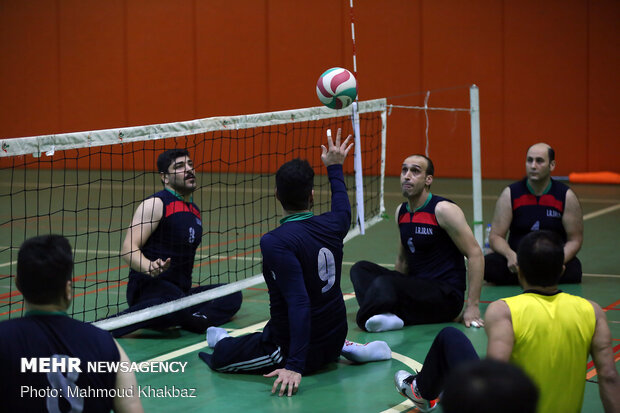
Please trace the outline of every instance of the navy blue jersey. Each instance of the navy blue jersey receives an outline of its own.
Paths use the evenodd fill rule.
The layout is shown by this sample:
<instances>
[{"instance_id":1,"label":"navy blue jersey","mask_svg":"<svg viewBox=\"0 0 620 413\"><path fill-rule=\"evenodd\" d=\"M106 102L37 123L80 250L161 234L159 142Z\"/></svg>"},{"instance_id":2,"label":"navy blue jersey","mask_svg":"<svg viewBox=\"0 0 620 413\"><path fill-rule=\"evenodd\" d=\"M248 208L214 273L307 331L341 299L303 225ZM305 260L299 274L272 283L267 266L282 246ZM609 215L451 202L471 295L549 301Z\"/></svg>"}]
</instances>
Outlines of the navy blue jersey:
<instances>
[{"instance_id":1,"label":"navy blue jersey","mask_svg":"<svg viewBox=\"0 0 620 413\"><path fill-rule=\"evenodd\" d=\"M314 348L328 348L341 349L347 332L346 311L340 285L343 254L343 240L347 233L351 222L351 210L343 176L342 165L332 165L327 168L332 192L331 211L314 217L311 213L288 216L283 224L263 236L260 243L263 257L263 274L269 290L271 318L264 330L274 342L281 346L287 355L286 368L303 374L307 355Z\"/></svg>"},{"instance_id":2,"label":"navy blue jersey","mask_svg":"<svg viewBox=\"0 0 620 413\"><path fill-rule=\"evenodd\" d=\"M104 361L118 362L121 358L118 349L110 333L93 326L73 319L61 313L52 313L34 312L22 318L0 322L0 383L0 410L8 412L68 412L72 406L74 412L110 412L113 405L113 399L109 397L74 397L76 393L71 394L66 386L76 386L80 389L114 389L116 377L115 373L100 373L88 372L87 362ZM40 358L42 357L59 359L76 358L80 359L79 365L82 372L32 372L22 372L22 358ZM110 391L102 393L110 396Z\"/></svg>"},{"instance_id":3,"label":"navy blue jersey","mask_svg":"<svg viewBox=\"0 0 620 413\"><path fill-rule=\"evenodd\" d=\"M445 230L440 227L435 216L436 204L443 201L454 202L445 198L431 194L425 204L413 212L409 211L408 203L404 202L401 206L398 213L398 224L400 233L401 243L405 251L409 274L421 279L437 280L447 282L464 293L466 286L466 273L463 254L459 250Z\"/></svg>"},{"instance_id":4,"label":"navy blue jersey","mask_svg":"<svg viewBox=\"0 0 620 413\"><path fill-rule=\"evenodd\" d=\"M522 180L509 185L511 197L512 213L513 217L509 230L508 242L511 248L515 251L517 250L520 242L529 232L539 230L547 230L557 233L565 243L567 236L562 221L563 214L565 206L566 194L569 188L568 186L552 179L549 187L542 196L537 196L531 193L527 185L527 177Z\"/></svg>"},{"instance_id":5,"label":"navy blue jersey","mask_svg":"<svg viewBox=\"0 0 620 413\"><path fill-rule=\"evenodd\" d=\"M185 202L166 189L151 196L163 200L164 208L163 215L156 229L151 235L141 249L145 257L152 261L159 258L163 260L171 257L171 263L168 270L157 276L157 278L171 282L187 293L191 287L192 281L192 272L196 250L202 240L202 225L200 212L196 204L192 202ZM131 270L130 277L151 277L147 275Z\"/></svg>"}]
</instances>

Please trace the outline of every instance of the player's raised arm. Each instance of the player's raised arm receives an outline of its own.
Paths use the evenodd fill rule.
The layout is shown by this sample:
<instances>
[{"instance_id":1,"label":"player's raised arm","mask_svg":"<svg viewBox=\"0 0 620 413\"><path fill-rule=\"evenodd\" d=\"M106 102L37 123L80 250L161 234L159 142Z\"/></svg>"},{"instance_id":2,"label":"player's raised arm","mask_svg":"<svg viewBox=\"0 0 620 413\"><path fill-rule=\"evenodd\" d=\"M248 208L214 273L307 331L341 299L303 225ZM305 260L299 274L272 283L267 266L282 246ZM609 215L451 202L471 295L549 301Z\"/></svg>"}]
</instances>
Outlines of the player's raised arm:
<instances>
[{"instance_id":1,"label":"player's raised arm","mask_svg":"<svg viewBox=\"0 0 620 413\"><path fill-rule=\"evenodd\" d=\"M346 157L354 144L352 135L348 135L344 142L341 143L341 129L338 128L336 136L336 140L335 145L332 139L331 129L327 129L327 148L325 145L321 145L322 153L321 158L326 167L337 164L343 164Z\"/></svg>"}]
</instances>

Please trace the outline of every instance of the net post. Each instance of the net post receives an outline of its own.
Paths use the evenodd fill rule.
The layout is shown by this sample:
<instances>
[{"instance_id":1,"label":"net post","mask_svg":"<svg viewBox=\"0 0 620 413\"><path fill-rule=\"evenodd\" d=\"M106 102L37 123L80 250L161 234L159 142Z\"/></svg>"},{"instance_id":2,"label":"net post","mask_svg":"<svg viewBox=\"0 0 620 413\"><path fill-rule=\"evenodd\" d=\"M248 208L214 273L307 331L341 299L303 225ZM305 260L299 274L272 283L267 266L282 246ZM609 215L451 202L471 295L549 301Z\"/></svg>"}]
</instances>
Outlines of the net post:
<instances>
[{"instance_id":1,"label":"net post","mask_svg":"<svg viewBox=\"0 0 620 413\"><path fill-rule=\"evenodd\" d=\"M354 131L354 164L356 188L356 200L357 220L360 230L360 234L365 234L365 223L363 183L363 176L361 151L360 122L358 110L358 102L352 102L352 112Z\"/></svg>"},{"instance_id":2,"label":"net post","mask_svg":"<svg viewBox=\"0 0 620 413\"><path fill-rule=\"evenodd\" d=\"M481 162L480 139L480 124L479 101L479 89L474 83L470 88L470 113L471 135L472 165L472 194L474 214L473 229L475 238L482 249L483 246L483 221L482 200L481 177Z\"/></svg>"}]
</instances>

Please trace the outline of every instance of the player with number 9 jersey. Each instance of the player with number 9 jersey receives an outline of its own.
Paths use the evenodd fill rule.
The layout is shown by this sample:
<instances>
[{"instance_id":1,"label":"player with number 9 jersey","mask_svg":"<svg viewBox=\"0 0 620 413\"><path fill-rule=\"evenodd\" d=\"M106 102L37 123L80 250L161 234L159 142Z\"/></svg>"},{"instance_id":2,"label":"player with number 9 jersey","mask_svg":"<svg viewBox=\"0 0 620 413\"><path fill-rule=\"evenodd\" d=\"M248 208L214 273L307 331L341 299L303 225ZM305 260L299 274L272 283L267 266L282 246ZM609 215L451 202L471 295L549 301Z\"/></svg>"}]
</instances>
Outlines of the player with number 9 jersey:
<instances>
[{"instance_id":1,"label":"player with number 9 jersey","mask_svg":"<svg viewBox=\"0 0 620 413\"><path fill-rule=\"evenodd\" d=\"M344 239L350 226L351 209L345 185L342 164L353 144L350 135L341 145L339 129L335 145L328 131L328 149L323 145L321 158L326 167L331 187L331 211L316 216L312 214L314 170L306 160L295 159L282 165L276 174L276 197L281 203L284 214L279 227L265 234L260 242L263 259L263 274L269 291L270 307L270 318L262 332L239 337L231 337L222 329L213 326L207 330L207 342L214 350L211 355L203 352L198 355L213 369L222 372L265 373L266 378L277 376L272 392L281 384L280 395L288 388L289 397L297 391L302 375L314 372L328 364L337 360L343 347L347 331L346 310L340 286Z\"/></svg>"},{"instance_id":2,"label":"player with number 9 jersey","mask_svg":"<svg viewBox=\"0 0 620 413\"><path fill-rule=\"evenodd\" d=\"M280 343L287 356L286 368L301 373L321 367L327 361L335 361L338 357L347 333L346 311L340 285L343 254L343 240L348 231L351 219L351 210L343 178L342 165L334 165L327 168L332 190L332 210L314 217L311 213L289 215L281 220L281 226L263 236L261 240L261 249L263 256L263 273L269 290L271 319L265 328L276 343Z\"/></svg>"}]
</instances>

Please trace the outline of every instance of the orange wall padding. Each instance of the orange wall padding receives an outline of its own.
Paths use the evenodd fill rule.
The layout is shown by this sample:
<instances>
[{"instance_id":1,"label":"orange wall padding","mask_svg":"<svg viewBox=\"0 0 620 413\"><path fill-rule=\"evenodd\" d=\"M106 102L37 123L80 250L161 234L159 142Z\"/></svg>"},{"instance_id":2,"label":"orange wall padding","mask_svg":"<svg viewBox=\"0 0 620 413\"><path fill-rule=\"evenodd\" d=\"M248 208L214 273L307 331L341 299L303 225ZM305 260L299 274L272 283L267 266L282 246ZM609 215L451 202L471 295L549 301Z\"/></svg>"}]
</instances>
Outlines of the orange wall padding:
<instances>
[{"instance_id":1,"label":"orange wall padding","mask_svg":"<svg viewBox=\"0 0 620 413\"><path fill-rule=\"evenodd\" d=\"M598 172L590 172L586 173L582 172L573 172L568 175L570 182L575 183L582 183L605 184L620 184L620 174L612 172L606 171L602 171Z\"/></svg>"},{"instance_id":2,"label":"orange wall padding","mask_svg":"<svg viewBox=\"0 0 620 413\"><path fill-rule=\"evenodd\" d=\"M308 2L284 0L112 0L100 2L77 0L0 1L0 139L26 136L180 121L205 117L254 113L319 105L314 88L318 76L330 66L352 67L349 0L315 0ZM516 178L523 175L525 151L530 144L544 140L557 150L557 175L566 175L575 169L620 171L617 154L620 150L620 80L620 2L613 0L588 1L490 0L356 0L354 12L360 100L388 97L388 104L423 105L426 90L431 90L429 106L469 107L468 86L474 83L480 87L483 178ZM429 148L438 176L467 177L471 175L468 115L460 112L430 112ZM398 175L401 159L412 153L424 152L426 123L424 113L395 108L388 119L387 174Z\"/></svg>"}]
</instances>

